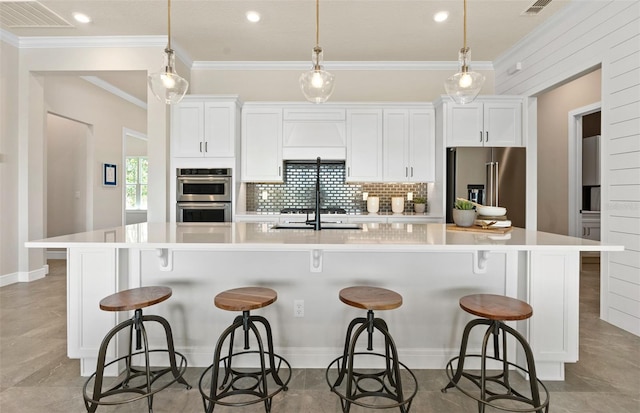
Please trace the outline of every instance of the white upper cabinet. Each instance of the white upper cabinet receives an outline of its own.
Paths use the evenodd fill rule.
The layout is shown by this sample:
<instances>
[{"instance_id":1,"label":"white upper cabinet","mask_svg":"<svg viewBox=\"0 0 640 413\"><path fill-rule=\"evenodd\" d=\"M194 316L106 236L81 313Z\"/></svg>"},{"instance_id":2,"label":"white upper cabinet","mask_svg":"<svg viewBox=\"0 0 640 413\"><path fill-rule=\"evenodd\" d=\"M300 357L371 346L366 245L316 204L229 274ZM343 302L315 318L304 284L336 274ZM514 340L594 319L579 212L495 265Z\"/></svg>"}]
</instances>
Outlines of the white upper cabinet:
<instances>
[{"instance_id":1,"label":"white upper cabinet","mask_svg":"<svg viewBox=\"0 0 640 413\"><path fill-rule=\"evenodd\" d=\"M446 97L443 103L445 120L445 137L448 147L468 146L509 147L515 147L524 146L523 133L523 98L517 97L506 97L494 96L492 97L479 97L471 104L456 104Z\"/></svg>"},{"instance_id":2,"label":"white upper cabinet","mask_svg":"<svg viewBox=\"0 0 640 413\"><path fill-rule=\"evenodd\" d=\"M242 112L241 165L241 180L247 182L283 182L282 134L283 116L282 109L271 107L253 107L245 105Z\"/></svg>"},{"instance_id":3,"label":"white upper cabinet","mask_svg":"<svg viewBox=\"0 0 640 413\"><path fill-rule=\"evenodd\" d=\"M353 108L346 111L347 144L346 163L347 170L345 180L348 182L381 182L383 174L382 163L382 159L383 113L382 109L359 109Z\"/></svg>"},{"instance_id":4,"label":"white upper cabinet","mask_svg":"<svg viewBox=\"0 0 640 413\"><path fill-rule=\"evenodd\" d=\"M192 96L185 98L182 102L172 107L171 126L172 156L181 158L186 157L200 158L205 157L218 157L227 158L236 156L237 138L239 133L238 128L239 105L236 98L212 98Z\"/></svg>"},{"instance_id":5,"label":"white upper cabinet","mask_svg":"<svg viewBox=\"0 0 640 413\"><path fill-rule=\"evenodd\" d=\"M434 110L430 108L419 109L384 109L384 124L383 145L384 161L383 182L429 182L435 180L435 135Z\"/></svg>"}]
</instances>

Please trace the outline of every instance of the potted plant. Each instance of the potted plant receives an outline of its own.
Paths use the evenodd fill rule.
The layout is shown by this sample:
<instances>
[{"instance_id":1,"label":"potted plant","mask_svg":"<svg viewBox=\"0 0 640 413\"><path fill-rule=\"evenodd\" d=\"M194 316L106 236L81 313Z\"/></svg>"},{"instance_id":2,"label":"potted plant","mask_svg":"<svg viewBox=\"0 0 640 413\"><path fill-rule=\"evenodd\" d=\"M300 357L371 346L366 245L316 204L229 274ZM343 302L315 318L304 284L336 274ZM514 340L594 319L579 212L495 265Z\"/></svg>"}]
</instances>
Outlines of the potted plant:
<instances>
[{"instance_id":1,"label":"potted plant","mask_svg":"<svg viewBox=\"0 0 640 413\"><path fill-rule=\"evenodd\" d=\"M423 213L425 212L426 204L426 199L422 197L415 197L414 200L414 211L417 213Z\"/></svg>"},{"instance_id":2,"label":"potted plant","mask_svg":"<svg viewBox=\"0 0 640 413\"><path fill-rule=\"evenodd\" d=\"M476 212L472 203L468 201L464 200L457 200L454 205L453 214L453 220L456 225L462 227L469 227L473 225L475 221L476 216Z\"/></svg>"}]
</instances>

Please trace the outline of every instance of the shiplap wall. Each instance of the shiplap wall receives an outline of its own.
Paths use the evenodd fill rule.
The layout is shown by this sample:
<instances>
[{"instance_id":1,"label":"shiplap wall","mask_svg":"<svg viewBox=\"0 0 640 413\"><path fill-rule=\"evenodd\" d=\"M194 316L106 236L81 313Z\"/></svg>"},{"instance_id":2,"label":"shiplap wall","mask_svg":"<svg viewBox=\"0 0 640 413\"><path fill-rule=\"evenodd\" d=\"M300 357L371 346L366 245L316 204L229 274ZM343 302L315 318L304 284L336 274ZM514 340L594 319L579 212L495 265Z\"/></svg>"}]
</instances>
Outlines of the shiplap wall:
<instances>
[{"instance_id":1,"label":"shiplap wall","mask_svg":"<svg viewBox=\"0 0 640 413\"><path fill-rule=\"evenodd\" d=\"M578 0L530 35L494 63L496 71L496 93L501 94L518 94L533 96L581 75L602 65L602 78L602 242L625 246L625 251L603 255L602 266L601 318L640 336L640 2L634 0L592 1ZM521 62L523 70L513 71L517 62Z\"/></svg>"}]
</instances>

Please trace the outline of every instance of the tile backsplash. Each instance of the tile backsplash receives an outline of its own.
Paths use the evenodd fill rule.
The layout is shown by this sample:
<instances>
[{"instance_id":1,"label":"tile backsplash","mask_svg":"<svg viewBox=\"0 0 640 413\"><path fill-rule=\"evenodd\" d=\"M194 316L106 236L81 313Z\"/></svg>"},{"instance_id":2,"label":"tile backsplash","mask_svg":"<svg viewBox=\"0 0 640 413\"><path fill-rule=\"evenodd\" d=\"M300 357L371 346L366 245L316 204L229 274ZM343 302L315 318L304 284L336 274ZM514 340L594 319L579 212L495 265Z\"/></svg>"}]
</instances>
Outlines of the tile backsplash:
<instances>
[{"instance_id":1,"label":"tile backsplash","mask_svg":"<svg viewBox=\"0 0 640 413\"><path fill-rule=\"evenodd\" d=\"M406 200L407 193L412 191L414 197L427 197L427 183L345 183L345 163L323 163L320 168L321 208L343 208L349 213L356 214L366 212L366 203L363 199L362 192L367 192L369 196L378 196L380 200L380 213L391 213L391 197L405 197L405 211L413 211L413 202ZM314 208L315 201L316 163L304 163L286 162L285 168L284 184L247 183L246 192L246 209L250 212L277 213L284 208Z\"/></svg>"}]
</instances>

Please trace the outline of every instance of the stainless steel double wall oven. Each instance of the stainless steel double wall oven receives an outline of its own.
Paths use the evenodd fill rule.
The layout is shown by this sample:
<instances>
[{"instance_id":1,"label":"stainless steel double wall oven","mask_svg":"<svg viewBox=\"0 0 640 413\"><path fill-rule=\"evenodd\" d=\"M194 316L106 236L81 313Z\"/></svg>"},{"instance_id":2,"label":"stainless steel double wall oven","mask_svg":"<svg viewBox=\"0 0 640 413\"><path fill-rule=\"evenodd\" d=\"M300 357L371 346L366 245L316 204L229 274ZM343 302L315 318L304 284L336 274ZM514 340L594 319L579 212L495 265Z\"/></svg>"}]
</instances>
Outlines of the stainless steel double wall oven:
<instances>
[{"instance_id":1,"label":"stainless steel double wall oven","mask_svg":"<svg viewBox=\"0 0 640 413\"><path fill-rule=\"evenodd\" d=\"M177 215L176 222L226 222L231 221L232 213L232 172L230 168L177 168L176 196L177 204L176 211Z\"/></svg>"}]
</instances>

